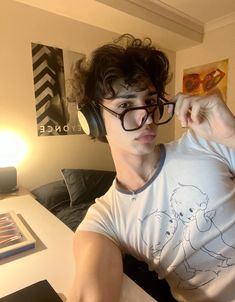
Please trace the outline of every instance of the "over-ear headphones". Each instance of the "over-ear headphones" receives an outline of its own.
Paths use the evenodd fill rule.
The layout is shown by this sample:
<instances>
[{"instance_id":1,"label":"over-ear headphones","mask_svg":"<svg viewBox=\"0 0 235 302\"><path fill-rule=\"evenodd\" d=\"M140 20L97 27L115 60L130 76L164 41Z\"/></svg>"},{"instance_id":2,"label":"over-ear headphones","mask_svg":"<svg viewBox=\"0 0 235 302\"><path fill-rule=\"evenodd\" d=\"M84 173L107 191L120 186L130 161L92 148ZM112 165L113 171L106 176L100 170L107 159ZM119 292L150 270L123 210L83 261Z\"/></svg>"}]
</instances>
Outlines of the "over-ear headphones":
<instances>
[{"instance_id":1,"label":"over-ear headphones","mask_svg":"<svg viewBox=\"0 0 235 302\"><path fill-rule=\"evenodd\" d=\"M97 139L103 140L106 135L106 133L105 126L98 107L95 102L88 102L86 103L82 103L78 108L78 116L79 122L82 128L85 133L86 134L94 138L99 138Z\"/></svg>"}]
</instances>

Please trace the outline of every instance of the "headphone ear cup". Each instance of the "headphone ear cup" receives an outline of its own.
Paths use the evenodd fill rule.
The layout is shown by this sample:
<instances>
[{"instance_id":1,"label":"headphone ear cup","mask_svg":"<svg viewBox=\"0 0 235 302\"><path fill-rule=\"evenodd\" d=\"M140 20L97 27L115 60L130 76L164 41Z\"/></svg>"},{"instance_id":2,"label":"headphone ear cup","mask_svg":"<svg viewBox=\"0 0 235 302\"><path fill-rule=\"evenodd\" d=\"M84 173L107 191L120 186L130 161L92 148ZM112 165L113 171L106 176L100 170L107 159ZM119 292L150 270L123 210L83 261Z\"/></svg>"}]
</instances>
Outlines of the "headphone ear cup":
<instances>
[{"instance_id":1,"label":"headphone ear cup","mask_svg":"<svg viewBox=\"0 0 235 302\"><path fill-rule=\"evenodd\" d=\"M79 122L82 128L85 133L86 134L94 138L101 138L105 137L106 133L106 132L103 120L101 116L99 108L93 103L87 103L81 105L78 110L78 116Z\"/></svg>"}]
</instances>

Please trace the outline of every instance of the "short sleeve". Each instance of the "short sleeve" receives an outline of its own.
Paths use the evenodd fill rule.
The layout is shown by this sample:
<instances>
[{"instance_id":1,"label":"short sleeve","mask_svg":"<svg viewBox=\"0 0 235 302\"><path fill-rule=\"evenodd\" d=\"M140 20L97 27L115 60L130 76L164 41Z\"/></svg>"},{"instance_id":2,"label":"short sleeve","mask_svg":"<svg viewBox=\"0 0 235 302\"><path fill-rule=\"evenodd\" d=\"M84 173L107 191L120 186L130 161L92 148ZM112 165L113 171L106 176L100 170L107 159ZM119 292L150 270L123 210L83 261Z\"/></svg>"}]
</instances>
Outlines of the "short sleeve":
<instances>
[{"instance_id":1,"label":"short sleeve","mask_svg":"<svg viewBox=\"0 0 235 302\"><path fill-rule=\"evenodd\" d=\"M78 227L76 231L89 231L98 233L103 235L107 237L119 245L117 235L115 231L113 218L112 209L111 199L109 198L111 194L110 189L105 195L101 197L96 199L94 204L89 208L87 213L85 217L81 223Z\"/></svg>"},{"instance_id":2,"label":"short sleeve","mask_svg":"<svg viewBox=\"0 0 235 302\"><path fill-rule=\"evenodd\" d=\"M188 136L190 143L191 147L193 144L193 148L198 149L202 149L207 152L209 152L213 157L213 154L221 159L228 167L230 171L234 174L235 174L235 149L230 148L221 144L212 141L208 141L202 138L195 135L193 131L188 131Z\"/></svg>"}]
</instances>

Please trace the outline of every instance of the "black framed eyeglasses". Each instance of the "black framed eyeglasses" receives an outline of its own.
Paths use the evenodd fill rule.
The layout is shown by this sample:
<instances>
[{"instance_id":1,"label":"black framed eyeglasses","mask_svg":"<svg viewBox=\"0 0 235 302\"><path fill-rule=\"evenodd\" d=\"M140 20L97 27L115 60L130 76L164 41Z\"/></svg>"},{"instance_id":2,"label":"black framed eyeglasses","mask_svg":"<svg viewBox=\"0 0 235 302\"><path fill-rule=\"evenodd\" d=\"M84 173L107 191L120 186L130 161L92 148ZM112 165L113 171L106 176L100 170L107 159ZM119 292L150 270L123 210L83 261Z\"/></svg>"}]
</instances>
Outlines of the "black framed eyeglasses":
<instances>
[{"instance_id":1,"label":"black framed eyeglasses","mask_svg":"<svg viewBox=\"0 0 235 302\"><path fill-rule=\"evenodd\" d=\"M118 113L114 111L100 103L97 104L111 114L119 119L120 119L122 127L126 131L132 131L140 129L145 123L150 115L151 115L154 125L162 125L168 123L172 118L174 114L175 103L169 101L163 97L158 97L157 102L149 105L124 109L122 113Z\"/></svg>"}]
</instances>

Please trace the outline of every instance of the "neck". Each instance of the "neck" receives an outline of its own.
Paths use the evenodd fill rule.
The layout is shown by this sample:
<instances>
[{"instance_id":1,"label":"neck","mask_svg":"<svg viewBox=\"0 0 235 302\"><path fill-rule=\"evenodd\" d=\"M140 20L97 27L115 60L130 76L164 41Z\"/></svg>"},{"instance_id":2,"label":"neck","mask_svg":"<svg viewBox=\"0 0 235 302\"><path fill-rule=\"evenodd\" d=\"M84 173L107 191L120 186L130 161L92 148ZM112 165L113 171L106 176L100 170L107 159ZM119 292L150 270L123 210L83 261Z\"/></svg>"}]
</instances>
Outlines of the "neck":
<instances>
[{"instance_id":1,"label":"neck","mask_svg":"<svg viewBox=\"0 0 235 302\"><path fill-rule=\"evenodd\" d=\"M128 190L132 192L142 187L154 174L158 166L160 159L160 151L158 146L149 154L141 156L132 154L123 156L119 154L118 156L113 155L115 165L117 174L117 183L118 187Z\"/></svg>"}]
</instances>

